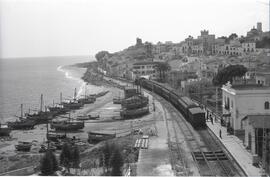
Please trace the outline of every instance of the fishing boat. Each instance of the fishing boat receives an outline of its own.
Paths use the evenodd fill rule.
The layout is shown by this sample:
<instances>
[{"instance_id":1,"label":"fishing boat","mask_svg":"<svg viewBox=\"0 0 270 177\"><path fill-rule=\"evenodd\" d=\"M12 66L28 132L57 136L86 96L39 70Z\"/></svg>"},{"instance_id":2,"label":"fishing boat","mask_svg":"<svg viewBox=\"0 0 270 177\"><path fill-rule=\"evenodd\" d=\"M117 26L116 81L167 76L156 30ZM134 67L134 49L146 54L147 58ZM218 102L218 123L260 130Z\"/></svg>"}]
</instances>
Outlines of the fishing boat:
<instances>
[{"instance_id":1,"label":"fishing boat","mask_svg":"<svg viewBox=\"0 0 270 177\"><path fill-rule=\"evenodd\" d=\"M149 101L148 99L149 98L142 95L136 95L134 96L133 96L129 98L122 100L121 105L123 108L130 109L134 109L141 108L147 106Z\"/></svg>"},{"instance_id":2,"label":"fishing boat","mask_svg":"<svg viewBox=\"0 0 270 177\"><path fill-rule=\"evenodd\" d=\"M123 99L119 98L113 98L113 104L121 104Z\"/></svg>"},{"instance_id":3,"label":"fishing boat","mask_svg":"<svg viewBox=\"0 0 270 177\"><path fill-rule=\"evenodd\" d=\"M57 122L52 122L51 124L51 128L55 129L56 130L69 131L73 131L81 129L85 128L84 127L84 122L80 121L59 121Z\"/></svg>"},{"instance_id":4,"label":"fishing boat","mask_svg":"<svg viewBox=\"0 0 270 177\"><path fill-rule=\"evenodd\" d=\"M19 151L26 151L27 152L31 150L32 143L30 142L25 142L19 141L17 145L15 145L16 150Z\"/></svg>"},{"instance_id":5,"label":"fishing boat","mask_svg":"<svg viewBox=\"0 0 270 177\"><path fill-rule=\"evenodd\" d=\"M83 102L78 102L78 100L76 98L77 94L76 91L76 87L75 90L73 100L66 100L61 103L63 106L63 107L68 109L71 110L77 109L81 108L84 104Z\"/></svg>"},{"instance_id":6,"label":"fishing boat","mask_svg":"<svg viewBox=\"0 0 270 177\"><path fill-rule=\"evenodd\" d=\"M93 132L89 131L91 132L88 132L88 142L91 143L97 143L101 141L112 139L116 137L116 136L115 132L114 134L109 133L105 133Z\"/></svg>"},{"instance_id":7,"label":"fishing boat","mask_svg":"<svg viewBox=\"0 0 270 177\"><path fill-rule=\"evenodd\" d=\"M18 116L14 115L19 118L17 119L13 122L7 122L8 127L15 130L22 129L33 129L36 124L37 123L33 120L25 119L27 118L23 116L23 104L21 104L21 116Z\"/></svg>"},{"instance_id":8,"label":"fishing boat","mask_svg":"<svg viewBox=\"0 0 270 177\"><path fill-rule=\"evenodd\" d=\"M10 132L11 132L11 128L9 127L7 126L9 125L4 124L0 124L0 136L9 136Z\"/></svg>"},{"instance_id":9,"label":"fishing boat","mask_svg":"<svg viewBox=\"0 0 270 177\"><path fill-rule=\"evenodd\" d=\"M69 110L70 109L66 108L61 104L54 104L53 106L49 107L48 108L48 109L52 114L54 118L55 116L67 113Z\"/></svg>"},{"instance_id":10,"label":"fishing boat","mask_svg":"<svg viewBox=\"0 0 270 177\"><path fill-rule=\"evenodd\" d=\"M84 90L85 90L84 96L83 97L78 99L79 104L80 102L84 104L90 104L95 102L96 100L96 96L87 95L86 90L86 85Z\"/></svg>"},{"instance_id":11,"label":"fishing boat","mask_svg":"<svg viewBox=\"0 0 270 177\"><path fill-rule=\"evenodd\" d=\"M70 115L69 113L69 117L64 117L69 119L67 120L55 120L50 123L52 129L66 131L75 131L81 129L85 128L84 127L84 122L82 121L73 120L71 121Z\"/></svg>"},{"instance_id":12,"label":"fishing boat","mask_svg":"<svg viewBox=\"0 0 270 177\"><path fill-rule=\"evenodd\" d=\"M96 93L96 97L101 97L107 94L109 91L105 91L101 92L97 94Z\"/></svg>"},{"instance_id":13,"label":"fishing boat","mask_svg":"<svg viewBox=\"0 0 270 177\"><path fill-rule=\"evenodd\" d=\"M140 117L149 113L149 107L143 107L145 108L134 109L128 110L130 109L124 109L121 111L120 112L120 116L125 119L135 118Z\"/></svg>"},{"instance_id":14,"label":"fishing boat","mask_svg":"<svg viewBox=\"0 0 270 177\"><path fill-rule=\"evenodd\" d=\"M46 136L48 141L52 141L57 142L60 140L67 138L66 133L62 134L54 132L50 132L48 131Z\"/></svg>"},{"instance_id":15,"label":"fishing boat","mask_svg":"<svg viewBox=\"0 0 270 177\"><path fill-rule=\"evenodd\" d=\"M35 121L36 124L41 124L46 123L52 119L53 117L52 111L51 113L45 106L45 111L43 111L43 94L41 94L41 98L40 109L39 111L31 114L30 113L26 114L27 119Z\"/></svg>"},{"instance_id":16,"label":"fishing boat","mask_svg":"<svg viewBox=\"0 0 270 177\"><path fill-rule=\"evenodd\" d=\"M95 120L99 118L99 115L79 115L78 117L77 115L77 120L83 121L88 120Z\"/></svg>"}]
</instances>

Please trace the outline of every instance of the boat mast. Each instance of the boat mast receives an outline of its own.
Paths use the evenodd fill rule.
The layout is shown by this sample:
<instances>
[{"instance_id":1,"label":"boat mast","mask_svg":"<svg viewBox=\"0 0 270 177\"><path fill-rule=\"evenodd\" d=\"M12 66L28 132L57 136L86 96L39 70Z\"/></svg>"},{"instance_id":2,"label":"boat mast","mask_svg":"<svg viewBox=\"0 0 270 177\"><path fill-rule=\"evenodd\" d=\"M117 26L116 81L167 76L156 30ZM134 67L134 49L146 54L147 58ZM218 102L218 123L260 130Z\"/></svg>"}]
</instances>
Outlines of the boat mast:
<instances>
[{"instance_id":1,"label":"boat mast","mask_svg":"<svg viewBox=\"0 0 270 177\"><path fill-rule=\"evenodd\" d=\"M86 98L86 84L85 86L85 100Z\"/></svg>"},{"instance_id":2,"label":"boat mast","mask_svg":"<svg viewBox=\"0 0 270 177\"><path fill-rule=\"evenodd\" d=\"M43 94L41 94L41 99L40 108L40 112L42 112L43 104Z\"/></svg>"},{"instance_id":3,"label":"boat mast","mask_svg":"<svg viewBox=\"0 0 270 177\"><path fill-rule=\"evenodd\" d=\"M76 94L76 89L75 87L74 96L74 100L76 100L77 92Z\"/></svg>"},{"instance_id":4,"label":"boat mast","mask_svg":"<svg viewBox=\"0 0 270 177\"><path fill-rule=\"evenodd\" d=\"M60 92L60 104L62 104L62 92Z\"/></svg>"},{"instance_id":5,"label":"boat mast","mask_svg":"<svg viewBox=\"0 0 270 177\"><path fill-rule=\"evenodd\" d=\"M21 104L21 118L23 118L23 104Z\"/></svg>"}]
</instances>

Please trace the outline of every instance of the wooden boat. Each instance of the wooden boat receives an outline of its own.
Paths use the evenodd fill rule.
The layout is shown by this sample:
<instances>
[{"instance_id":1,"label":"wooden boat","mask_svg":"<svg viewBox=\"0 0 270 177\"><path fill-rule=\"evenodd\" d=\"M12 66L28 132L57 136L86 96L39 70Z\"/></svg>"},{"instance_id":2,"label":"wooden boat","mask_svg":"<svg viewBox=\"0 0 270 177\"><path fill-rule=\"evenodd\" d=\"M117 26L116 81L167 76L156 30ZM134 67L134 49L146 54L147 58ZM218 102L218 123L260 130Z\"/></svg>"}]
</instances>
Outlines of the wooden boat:
<instances>
[{"instance_id":1,"label":"wooden boat","mask_svg":"<svg viewBox=\"0 0 270 177\"><path fill-rule=\"evenodd\" d=\"M10 132L11 132L11 128L9 127L7 126L9 125L4 124L0 124L0 136L9 136Z\"/></svg>"},{"instance_id":2,"label":"wooden boat","mask_svg":"<svg viewBox=\"0 0 270 177\"><path fill-rule=\"evenodd\" d=\"M113 98L113 104L121 104L123 99L119 98Z\"/></svg>"},{"instance_id":3,"label":"wooden boat","mask_svg":"<svg viewBox=\"0 0 270 177\"><path fill-rule=\"evenodd\" d=\"M15 116L19 118L19 121L17 118L16 121L12 122L7 122L8 127L15 130L22 129L33 129L36 124L37 123L33 120L25 119L27 118L23 117L23 104L21 104L21 114L20 118L19 116Z\"/></svg>"},{"instance_id":4,"label":"wooden boat","mask_svg":"<svg viewBox=\"0 0 270 177\"><path fill-rule=\"evenodd\" d=\"M21 129L33 129L36 124L37 123L33 120L25 119L20 119L18 120L17 120L13 122L8 122L8 126L12 129L16 130Z\"/></svg>"},{"instance_id":5,"label":"wooden boat","mask_svg":"<svg viewBox=\"0 0 270 177\"><path fill-rule=\"evenodd\" d=\"M94 103L96 99L94 98L96 97L92 97L86 96L88 97L78 99L78 101L79 103L88 104Z\"/></svg>"},{"instance_id":6,"label":"wooden boat","mask_svg":"<svg viewBox=\"0 0 270 177\"><path fill-rule=\"evenodd\" d=\"M142 95L137 95L133 96L127 99L125 99L121 102L121 106L124 108L129 109L134 109L141 108L147 106L149 101L148 98Z\"/></svg>"},{"instance_id":7,"label":"wooden boat","mask_svg":"<svg viewBox=\"0 0 270 177\"><path fill-rule=\"evenodd\" d=\"M51 124L51 128L56 130L69 131L73 131L81 129L85 128L84 127L84 122L82 121L76 121L64 120L62 121L52 121Z\"/></svg>"},{"instance_id":8,"label":"wooden boat","mask_svg":"<svg viewBox=\"0 0 270 177\"><path fill-rule=\"evenodd\" d=\"M55 116L67 113L67 112L70 110L66 108L62 105L60 104L56 104L50 107L48 107L48 110L53 114L51 115Z\"/></svg>"},{"instance_id":9,"label":"wooden boat","mask_svg":"<svg viewBox=\"0 0 270 177\"><path fill-rule=\"evenodd\" d=\"M103 133L93 132L89 131L91 132L88 132L88 142L91 143L98 143L98 142L114 138L116 137L116 134Z\"/></svg>"},{"instance_id":10,"label":"wooden boat","mask_svg":"<svg viewBox=\"0 0 270 177\"><path fill-rule=\"evenodd\" d=\"M96 93L96 97L101 97L107 94L109 91L105 91L101 92L97 94Z\"/></svg>"},{"instance_id":11,"label":"wooden boat","mask_svg":"<svg viewBox=\"0 0 270 177\"><path fill-rule=\"evenodd\" d=\"M67 138L66 134L61 134L54 132L48 132L46 136L48 141L51 141L58 142L63 139Z\"/></svg>"},{"instance_id":12,"label":"wooden boat","mask_svg":"<svg viewBox=\"0 0 270 177\"><path fill-rule=\"evenodd\" d=\"M125 109L121 111L120 112L120 116L125 119L135 118L140 117L149 113L149 107L145 107L143 108L136 109L128 110L130 109Z\"/></svg>"},{"instance_id":13,"label":"wooden boat","mask_svg":"<svg viewBox=\"0 0 270 177\"><path fill-rule=\"evenodd\" d=\"M77 115L77 120L83 121L88 120L95 120L99 118L99 115L93 115L95 116L91 115L79 115L78 117Z\"/></svg>"},{"instance_id":14,"label":"wooden boat","mask_svg":"<svg viewBox=\"0 0 270 177\"><path fill-rule=\"evenodd\" d=\"M78 100L70 100L62 103L63 107L68 109L71 110L77 109L81 108L84 104L81 102L76 101Z\"/></svg>"},{"instance_id":15,"label":"wooden boat","mask_svg":"<svg viewBox=\"0 0 270 177\"><path fill-rule=\"evenodd\" d=\"M78 102L80 102L84 104L90 104L95 102L96 100L96 96L94 95L95 96L89 95L87 95L86 92L86 86L85 88L85 92L83 98L78 99Z\"/></svg>"},{"instance_id":16,"label":"wooden boat","mask_svg":"<svg viewBox=\"0 0 270 177\"><path fill-rule=\"evenodd\" d=\"M40 109L39 111L32 114L28 113L29 114L26 114L27 119L35 121L36 124L41 124L46 123L52 119L53 117L53 116L52 112L51 112L45 108L45 111L43 111L43 94L41 94L41 100Z\"/></svg>"},{"instance_id":17,"label":"wooden boat","mask_svg":"<svg viewBox=\"0 0 270 177\"><path fill-rule=\"evenodd\" d=\"M30 142L23 142L19 141L18 143L20 144L15 145L16 150L19 151L26 151L27 152L31 150L32 143Z\"/></svg>"}]
</instances>

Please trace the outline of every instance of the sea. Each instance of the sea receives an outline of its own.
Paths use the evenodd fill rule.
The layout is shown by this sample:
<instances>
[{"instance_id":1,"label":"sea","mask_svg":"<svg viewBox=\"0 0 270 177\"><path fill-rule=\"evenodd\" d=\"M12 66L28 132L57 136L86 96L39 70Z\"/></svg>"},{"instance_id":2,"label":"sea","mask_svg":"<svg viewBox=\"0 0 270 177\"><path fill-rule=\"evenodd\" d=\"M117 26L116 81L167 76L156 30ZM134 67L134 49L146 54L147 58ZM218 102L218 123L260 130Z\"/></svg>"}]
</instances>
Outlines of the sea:
<instances>
[{"instance_id":1,"label":"sea","mask_svg":"<svg viewBox=\"0 0 270 177\"><path fill-rule=\"evenodd\" d=\"M20 115L20 105L23 104L23 112L37 112L40 108L41 98L41 94L43 94L44 105L43 110L45 106L49 106L60 102L60 93L62 93L62 99L72 99L76 88L77 98L86 94L94 94L105 90L105 88L103 87L86 84L81 78L86 70L85 68L80 68L72 66L72 64L85 62L94 61L94 57L84 56L74 56L72 57L53 57L31 58L1 59L0 60L0 122L3 123L14 120Z\"/></svg>"}]
</instances>

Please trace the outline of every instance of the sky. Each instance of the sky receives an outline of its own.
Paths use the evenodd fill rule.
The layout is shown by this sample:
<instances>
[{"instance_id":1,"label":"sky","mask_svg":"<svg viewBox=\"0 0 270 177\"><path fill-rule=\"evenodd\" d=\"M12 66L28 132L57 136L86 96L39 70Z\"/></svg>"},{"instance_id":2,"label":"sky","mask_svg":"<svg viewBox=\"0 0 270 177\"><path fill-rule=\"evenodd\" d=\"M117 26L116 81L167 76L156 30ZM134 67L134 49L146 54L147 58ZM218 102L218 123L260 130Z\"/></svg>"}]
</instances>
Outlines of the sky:
<instances>
[{"instance_id":1,"label":"sky","mask_svg":"<svg viewBox=\"0 0 270 177\"><path fill-rule=\"evenodd\" d=\"M227 36L234 32L240 35L245 35L258 22L262 22L263 26L263 31L269 30L269 0L0 0L0 58L27 57L58 56L81 55L95 55L98 51L105 50L113 53L124 49L135 44L137 37L141 38L143 42L148 41L153 43L169 41L177 43L183 40L189 35L196 37L200 35L200 31L204 29L209 30L209 33L218 36Z\"/></svg>"}]
</instances>

